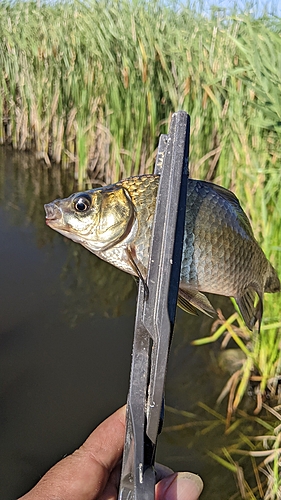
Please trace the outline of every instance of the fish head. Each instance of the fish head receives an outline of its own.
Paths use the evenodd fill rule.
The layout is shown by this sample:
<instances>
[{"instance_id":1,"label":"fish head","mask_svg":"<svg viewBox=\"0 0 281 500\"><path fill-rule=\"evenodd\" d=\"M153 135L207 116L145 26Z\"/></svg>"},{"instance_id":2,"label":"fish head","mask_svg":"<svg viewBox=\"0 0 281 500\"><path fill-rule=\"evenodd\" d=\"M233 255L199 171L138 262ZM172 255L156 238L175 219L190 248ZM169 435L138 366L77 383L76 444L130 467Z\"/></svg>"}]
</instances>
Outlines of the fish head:
<instances>
[{"instance_id":1,"label":"fish head","mask_svg":"<svg viewBox=\"0 0 281 500\"><path fill-rule=\"evenodd\" d=\"M128 235L133 224L135 216L134 211L134 206L127 190L120 186L113 185L107 187L94 189L73 194L67 198L63 199L57 199L50 203L44 205L46 216L46 224L53 229L76 242L86 246L91 252L97 252L107 250L121 241Z\"/></svg>"}]
</instances>

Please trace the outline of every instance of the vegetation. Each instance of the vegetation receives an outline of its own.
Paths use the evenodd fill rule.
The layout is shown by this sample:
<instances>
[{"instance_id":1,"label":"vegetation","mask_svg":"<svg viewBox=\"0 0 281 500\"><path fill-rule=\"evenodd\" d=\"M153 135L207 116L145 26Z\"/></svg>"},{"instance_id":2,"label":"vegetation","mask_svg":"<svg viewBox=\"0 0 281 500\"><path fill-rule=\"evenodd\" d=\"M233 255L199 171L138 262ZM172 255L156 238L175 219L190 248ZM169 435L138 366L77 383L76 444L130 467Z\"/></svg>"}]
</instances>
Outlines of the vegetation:
<instances>
[{"instance_id":1,"label":"vegetation","mask_svg":"<svg viewBox=\"0 0 281 500\"><path fill-rule=\"evenodd\" d=\"M235 188L249 178L251 190L270 173L268 169L278 169L281 157L278 148L280 129L280 19L270 18L255 19L246 14L227 16L218 11L209 18L187 7L179 10L164 6L160 2L91 0L81 3L74 0L42 3L39 9L35 2L12 1L0 2L0 77L1 99L0 104L1 142L10 141L15 148L24 149L35 148L39 158L56 162L75 162L81 185L88 167L92 177L108 182L128 175L149 171L160 131L166 131L170 114L181 107L191 114L192 132L192 175L220 180L222 184Z\"/></svg>"},{"instance_id":2,"label":"vegetation","mask_svg":"<svg viewBox=\"0 0 281 500\"><path fill-rule=\"evenodd\" d=\"M127 176L152 171L159 134L166 131L172 111L184 108L191 116L191 177L211 180L233 190L251 219L255 235L268 257L281 275L281 197L280 183L281 151L281 18L264 14L260 17L238 11L228 14L221 10L215 10L208 16L190 6L176 8L160 1L99 0L38 3L6 0L0 3L0 144L10 143L17 150L35 150L38 159L44 160L47 166L61 162L65 168L74 164L75 177L80 188L93 182L109 183ZM263 325L260 336L251 336L242 324L237 312L226 322L221 318L215 338L225 334L232 337L245 354L240 367L224 394L229 390L231 394L228 421L244 394L249 378L257 382L258 410L261 406L263 394L268 390L275 396L281 376L280 357L281 333L280 300L278 296L266 295Z\"/></svg>"},{"instance_id":3,"label":"vegetation","mask_svg":"<svg viewBox=\"0 0 281 500\"><path fill-rule=\"evenodd\" d=\"M193 413L166 407L167 413L174 417L178 423L164 427L164 432L171 434L175 432L180 433L180 439L189 442L195 447L208 436L208 442L213 442L213 449L208 451L208 455L233 475L237 486L237 492L233 494L228 491L224 497L233 500L243 499L248 500L262 499L269 500L280 500L281 488L281 468L280 459L281 421L280 407L272 408L263 403L263 418L250 416L244 411L238 409L235 421L228 427L227 431L223 432L227 423L225 417L217 411L203 403L199 403L197 412ZM247 469L250 481L244 476ZM259 433L259 437L253 436L253 432Z\"/></svg>"},{"instance_id":4,"label":"vegetation","mask_svg":"<svg viewBox=\"0 0 281 500\"><path fill-rule=\"evenodd\" d=\"M210 179L235 191L253 224L255 235L274 265L281 271L281 192L279 187L281 159L280 143L281 133L281 19L266 15L260 18L237 12L230 15L218 10L208 17L191 7L174 8L160 2L91 0L87 3L74 1L68 2L41 3L16 1L0 2L0 143L10 142L16 149L34 148L38 157L48 164L62 162L65 167L73 162L79 187L92 180L108 183L130 175L151 171L160 132L166 132L170 115L174 110L185 109L191 114L191 177ZM266 296L264 326L267 341L263 342L263 329L257 341L251 367L266 375L262 387L264 391L267 379L279 374L280 313L277 296Z\"/></svg>"}]
</instances>

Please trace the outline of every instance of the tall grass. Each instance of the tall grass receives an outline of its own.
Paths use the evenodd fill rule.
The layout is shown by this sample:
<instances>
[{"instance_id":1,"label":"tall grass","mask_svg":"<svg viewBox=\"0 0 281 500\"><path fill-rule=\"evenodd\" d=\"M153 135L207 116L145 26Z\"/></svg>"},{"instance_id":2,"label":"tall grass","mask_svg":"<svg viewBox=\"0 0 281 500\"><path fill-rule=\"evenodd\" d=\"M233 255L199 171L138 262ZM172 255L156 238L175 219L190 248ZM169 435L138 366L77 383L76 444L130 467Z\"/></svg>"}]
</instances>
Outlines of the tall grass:
<instances>
[{"instance_id":1,"label":"tall grass","mask_svg":"<svg viewBox=\"0 0 281 500\"><path fill-rule=\"evenodd\" d=\"M235 191L252 222L255 234L266 254L281 276L281 146L281 19L264 14L261 18L234 10L229 16L221 10L213 10L210 16L203 15L203 10L190 6L177 8L167 2L138 0L94 0L44 3L6 0L0 3L0 144L9 143L18 150L32 149L49 166L61 162L66 167L73 165L79 189L97 179L102 183L109 183L130 175L151 172L159 135L167 131L171 114L178 109L185 109L191 116L191 177L212 180ZM260 336L253 336L244 351L249 353L231 388L233 410L239 403L250 377L259 377L260 404L267 385L274 393L281 373L280 353L281 339L280 296L267 295L265 299L264 318ZM217 337L225 331L242 346L232 322L228 321L217 333ZM238 319L241 335L245 331Z\"/></svg>"},{"instance_id":2,"label":"tall grass","mask_svg":"<svg viewBox=\"0 0 281 500\"><path fill-rule=\"evenodd\" d=\"M281 19L264 14L261 18L237 11L229 15L214 9L209 17L193 7L176 8L160 1L99 0L41 3L6 0L0 4L0 143L10 142L14 148L22 150L33 148L49 167L52 163L75 164L75 176L80 188L93 179L108 183L129 175L151 171L159 134L166 131L171 113L179 109L186 109L191 114L191 176L212 180L234 190L252 221L255 233L269 258L281 273L281 193L280 189L281 87ZM268 325L280 323L280 300L275 296L267 296L265 303L264 323L266 327L266 338L273 336L275 357L272 362L272 347L268 355L272 368L266 377L280 373L279 361L281 333L279 325L271 330ZM264 369L264 352L258 347L255 363L261 373ZM258 345L265 349L262 332Z\"/></svg>"},{"instance_id":3,"label":"tall grass","mask_svg":"<svg viewBox=\"0 0 281 500\"><path fill-rule=\"evenodd\" d=\"M182 108L191 114L192 132L191 151L193 176L220 179L223 184L234 186L243 176L272 165L277 168L280 161L278 146L280 131L280 87L278 77L280 73L280 20L268 18L254 19L247 15L226 16L214 11L209 19L194 9L186 7L179 10L165 6L161 2L92 0L81 3L75 1L69 2L42 3L40 9L35 2L0 2L0 141L10 141L15 148L23 149L33 147L46 162L74 162L80 185L85 181L87 167L93 177L109 182L128 175L150 171L159 133L167 130L167 121L173 111Z\"/></svg>"}]
</instances>

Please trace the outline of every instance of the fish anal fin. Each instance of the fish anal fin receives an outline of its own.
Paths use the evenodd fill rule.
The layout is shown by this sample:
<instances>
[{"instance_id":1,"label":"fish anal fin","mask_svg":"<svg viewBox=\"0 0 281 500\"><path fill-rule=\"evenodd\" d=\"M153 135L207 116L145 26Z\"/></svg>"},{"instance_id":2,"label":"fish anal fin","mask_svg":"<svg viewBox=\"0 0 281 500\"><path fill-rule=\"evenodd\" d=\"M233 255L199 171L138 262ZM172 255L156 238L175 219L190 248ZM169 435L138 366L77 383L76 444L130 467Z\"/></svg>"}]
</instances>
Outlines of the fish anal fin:
<instances>
[{"instance_id":1,"label":"fish anal fin","mask_svg":"<svg viewBox=\"0 0 281 500\"><path fill-rule=\"evenodd\" d=\"M195 307L191 305L191 303L184 297L180 294L180 290L178 296L177 304L182 310L188 313L193 315L197 315L197 311Z\"/></svg>"},{"instance_id":2,"label":"fish anal fin","mask_svg":"<svg viewBox=\"0 0 281 500\"><path fill-rule=\"evenodd\" d=\"M235 299L239 308L244 321L247 327L252 331L256 323L258 323L258 332L260 332L261 323L262 319L263 311L263 297L260 291L255 285L250 285L244 293L238 297L235 297Z\"/></svg>"},{"instance_id":3,"label":"fish anal fin","mask_svg":"<svg viewBox=\"0 0 281 500\"><path fill-rule=\"evenodd\" d=\"M212 317L217 314L215 310L207 298L204 294L196 290L184 288L181 285L179 289L178 300L178 305L184 310L192 314L197 314L196 308L208 316Z\"/></svg>"},{"instance_id":4,"label":"fish anal fin","mask_svg":"<svg viewBox=\"0 0 281 500\"><path fill-rule=\"evenodd\" d=\"M266 292L273 293L280 292L281 287L279 279L275 269L273 267L269 261L268 264L268 268L267 270L265 283L264 290Z\"/></svg>"}]
</instances>

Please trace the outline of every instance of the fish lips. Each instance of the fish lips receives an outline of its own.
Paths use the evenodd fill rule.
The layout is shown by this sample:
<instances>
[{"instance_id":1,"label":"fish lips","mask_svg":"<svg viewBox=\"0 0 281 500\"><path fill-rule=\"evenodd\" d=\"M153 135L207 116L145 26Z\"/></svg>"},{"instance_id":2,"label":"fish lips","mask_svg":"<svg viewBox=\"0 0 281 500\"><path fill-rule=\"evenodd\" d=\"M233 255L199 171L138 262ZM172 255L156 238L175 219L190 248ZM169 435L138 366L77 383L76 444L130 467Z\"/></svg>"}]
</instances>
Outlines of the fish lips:
<instances>
[{"instance_id":1,"label":"fish lips","mask_svg":"<svg viewBox=\"0 0 281 500\"><path fill-rule=\"evenodd\" d=\"M46 224L49 225L53 225L57 222L61 220L62 220L62 212L60 208L53 202L50 203L46 204L45 203L44 207L46 215Z\"/></svg>"},{"instance_id":2,"label":"fish lips","mask_svg":"<svg viewBox=\"0 0 281 500\"><path fill-rule=\"evenodd\" d=\"M46 214L46 222L47 226L55 230L64 236L71 239L76 242L77 242L83 245L85 243L84 238L81 237L72 232L70 226L66 223L64 219L63 212L59 206L55 202L51 202L44 205L44 207Z\"/></svg>"}]
</instances>

